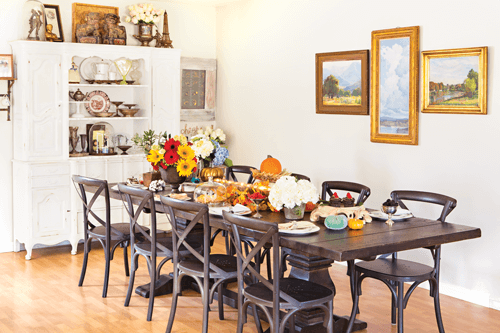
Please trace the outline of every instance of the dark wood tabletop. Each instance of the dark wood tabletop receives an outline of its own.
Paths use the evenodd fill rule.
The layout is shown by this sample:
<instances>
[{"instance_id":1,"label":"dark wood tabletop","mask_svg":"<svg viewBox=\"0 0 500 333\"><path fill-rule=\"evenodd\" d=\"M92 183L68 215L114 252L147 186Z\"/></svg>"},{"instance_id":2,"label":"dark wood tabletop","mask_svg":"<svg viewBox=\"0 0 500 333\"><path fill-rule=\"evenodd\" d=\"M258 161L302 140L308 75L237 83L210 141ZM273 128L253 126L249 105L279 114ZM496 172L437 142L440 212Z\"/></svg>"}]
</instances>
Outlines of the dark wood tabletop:
<instances>
[{"instance_id":1,"label":"dark wood tabletop","mask_svg":"<svg viewBox=\"0 0 500 333\"><path fill-rule=\"evenodd\" d=\"M323 223L314 222L320 227L319 231L308 235L296 236L282 236L280 245L306 254L318 256L338 261L345 261L388 253L477 238L481 236L480 228L433 220L414 217L401 221L397 221L391 226L387 225L384 220L373 219L372 223L367 223L361 230L352 230L348 228L340 230L331 230L326 228ZM284 214L267 211L260 211L263 216L262 220L280 223L291 222L285 219ZM210 215L210 223L213 227L227 229L221 216ZM121 200L119 192L110 188L110 197ZM242 232L255 238L261 237L257 232ZM159 212L163 212L163 208L159 200L155 208ZM305 213L304 220L309 220L309 214ZM189 219L191 214L187 213L182 216ZM170 192L161 192L156 195L166 195Z\"/></svg>"}]
</instances>

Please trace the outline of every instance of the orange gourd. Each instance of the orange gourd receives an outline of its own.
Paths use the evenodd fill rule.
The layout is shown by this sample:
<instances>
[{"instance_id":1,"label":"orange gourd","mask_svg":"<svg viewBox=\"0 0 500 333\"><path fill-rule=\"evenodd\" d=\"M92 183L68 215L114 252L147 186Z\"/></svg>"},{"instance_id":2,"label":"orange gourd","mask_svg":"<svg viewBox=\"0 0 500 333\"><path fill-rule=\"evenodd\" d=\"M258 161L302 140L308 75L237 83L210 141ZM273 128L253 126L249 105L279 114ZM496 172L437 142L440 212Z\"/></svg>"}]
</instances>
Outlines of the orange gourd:
<instances>
[{"instance_id":1,"label":"orange gourd","mask_svg":"<svg viewBox=\"0 0 500 333\"><path fill-rule=\"evenodd\" d=\"M282 167L280 162L276 159L269 155L268 156L261 164L260 169L261 172L265 172L273 174L278 174L282 171Z\"/></svg>"},{"instance_id":2,"label":"orange gourd","mask_svg":"<svg viewBox=\"0 0 500 333\"><path fill-rule=\"evenodd\" d=\"M348 227L352 229L362 229L364 224L363 221L364 220L356 219L353 218L348 220Z\"/></svg>"}]
</instances>

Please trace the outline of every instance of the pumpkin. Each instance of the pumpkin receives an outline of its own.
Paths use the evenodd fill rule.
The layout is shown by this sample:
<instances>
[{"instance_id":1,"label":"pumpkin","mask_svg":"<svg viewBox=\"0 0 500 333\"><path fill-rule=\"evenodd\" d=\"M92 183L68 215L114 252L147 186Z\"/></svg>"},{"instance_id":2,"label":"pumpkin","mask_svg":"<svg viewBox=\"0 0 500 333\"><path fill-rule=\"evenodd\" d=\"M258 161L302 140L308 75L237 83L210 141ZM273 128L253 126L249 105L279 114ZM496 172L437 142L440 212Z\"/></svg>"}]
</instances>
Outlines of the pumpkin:
<instances>
[{"instance_id":1,"label":"pumpkin","mask_svg":"<svg viewBox=\"0 0 500 333\"><path fill-rule=\"evenodd\" d=\"M265 172L273 174L278 174L282 171L282 167L280 162L276 159L269 155L268 156L261 164L260 169L261 172Z\"/></svg>"},{"instance_id":2,"label":"pumpkin","mask_svg":"<svg viewBox=\"0 0 500 333\"><path fill-rule=\"evenodd\" d=\"M352 229L362 229L364 225L364 224L363 220L353 218L348 220L348 227Z\"/></svg>"},{"instance_id":3,"label":"pumpkin","mask_svg":"<svg viewBox=\"0 0 500 333\"><path fill-rule=\"evenodd\" d=\"M213 177L213 179L220 179L224 178L224 170L220 168L216 167L206 167L208 168L203 168L200 173L200 177L202 181L208 181L209 177Z\"/></svg>"}]
</instances>

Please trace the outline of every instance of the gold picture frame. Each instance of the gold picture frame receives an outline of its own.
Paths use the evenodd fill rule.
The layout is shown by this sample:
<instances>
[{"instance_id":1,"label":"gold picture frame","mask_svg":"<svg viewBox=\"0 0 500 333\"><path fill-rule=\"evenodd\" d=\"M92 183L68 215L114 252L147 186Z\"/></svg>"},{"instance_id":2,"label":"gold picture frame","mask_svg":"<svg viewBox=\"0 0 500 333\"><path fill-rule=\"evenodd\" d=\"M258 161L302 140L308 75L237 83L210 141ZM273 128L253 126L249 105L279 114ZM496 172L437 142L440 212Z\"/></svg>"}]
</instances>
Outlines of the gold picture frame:
<instances>
[{"instance_id":1,"label":"gold picture frame","mask_svg":"<svg viewBox=\"0 0 500 333\"><path fill-rule=\"evenodd\" d=\"M362 115L368 115L369 111L368 105L369 57L369 50L360 50L358 51L350 51L323 53L316 54L316 113L321 114L339 114ZM335 85L330 84L330 88L328 93L327 84L328 80Z\"/></svg>"},{"instance_id":2,"label":"gold picture frame","mask_svg":"<svg viewBox=\"0 0 500 333\"><path fill-rule=\"evenodd\" d=\"M422 112L427 113L472 114L487 114L487 77L488 47L474 47L472 48L450 49L444 50L426 51L422 51L423 78L423 89L421 101L422 108Z\"/></svg>"},{"instance_id":3,"label":"gold picture frame","mask_svg":"<svg viewBox=\"0 0 500 333\"><path fill-rule=\"evenodd\" d=\"M100 13L104 20L104 15L110 13L115 14L119 17L119 7L106 6L90 4L80 3L72 3L72 41L73 43L77 42L76 37L76 30L77 24L82 24L86 23L85 21L85 17L87 13L94 12Z\"/></svg>"},{"instance_id":4,"label":"gold picture frame","mask_svg":"<svg viewBox=\"0 0 500 333\"><path fill-rule=\"evenodd\" d=\"M414 145L418 145L418 113L419 91L419 26L372 31L371 68L371 142Z\"/></svg>"},{"instance_id":5,"label":"gold picture frame","mask_svg":"<svg viewBox=\"0 0 500 333\"><path fill-rule=\"evenodd\" d=\"M0 54L0 80L15 80L14 75L14 68L13 55L11 54Z\"/></svg>"}]
</instances>

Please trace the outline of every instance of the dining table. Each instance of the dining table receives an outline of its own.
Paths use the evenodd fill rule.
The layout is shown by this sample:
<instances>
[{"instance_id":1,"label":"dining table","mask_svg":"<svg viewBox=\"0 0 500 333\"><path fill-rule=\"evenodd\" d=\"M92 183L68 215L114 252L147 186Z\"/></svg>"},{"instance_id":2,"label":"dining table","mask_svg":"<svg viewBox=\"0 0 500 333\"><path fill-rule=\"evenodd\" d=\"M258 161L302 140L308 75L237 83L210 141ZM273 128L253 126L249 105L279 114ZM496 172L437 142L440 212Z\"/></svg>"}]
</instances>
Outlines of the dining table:
<instances>
[{"instance_id":1,"label":"dining table","mask_svg":"<svg viewBox=\"0 0 500 333\"><path fill-rule=\"evenodd\" d=\"M320 228L316 232L300 235L283 234L280 238L280 246L288 249L287 263L291 266L289 276L318 283L335 290L335 285L330 276L328 270L335 261L344 262L402 251L439 245L481 237L481 228L417 217L410 217L390 225L386 224L385 220L375 219L370 223L366 223L362 229L353 230L347 227L339 230L330 230L321 222L313 222ZM296 317L296 323L302 333L323 331L323 315L321 311L309 310L300 312ZM281 212L259 211L262 215L261 220L280 224L289 222ZM209 222L213 228L227 230L228 228L222 217L217 214L210 214ZM236 293L225 288L223 297L224 303L236 307ZM348 321L348 316L342 317L335 316L335 332L342 332ZM168 195L172 192L169 190L156 193L157 200L155 202L157 212L166 212L159 199L160 195ZM264 235L258 231L248 230L241 230L242 234L258 239ZM110 198L121 200L120 192L110 184ZM360 330L367 327L367 323L357 320L355 324L354 330ZM195 215L189 212L179 212L180 216L188 221ZM168 276L162 276L161 283L171 283ZM303 220L309 221L310 213L305 213ZM149 286L143 286L143 292L149 290ZM135 291L140 294L140 289Z\"/></svg>"}]
</instances>

